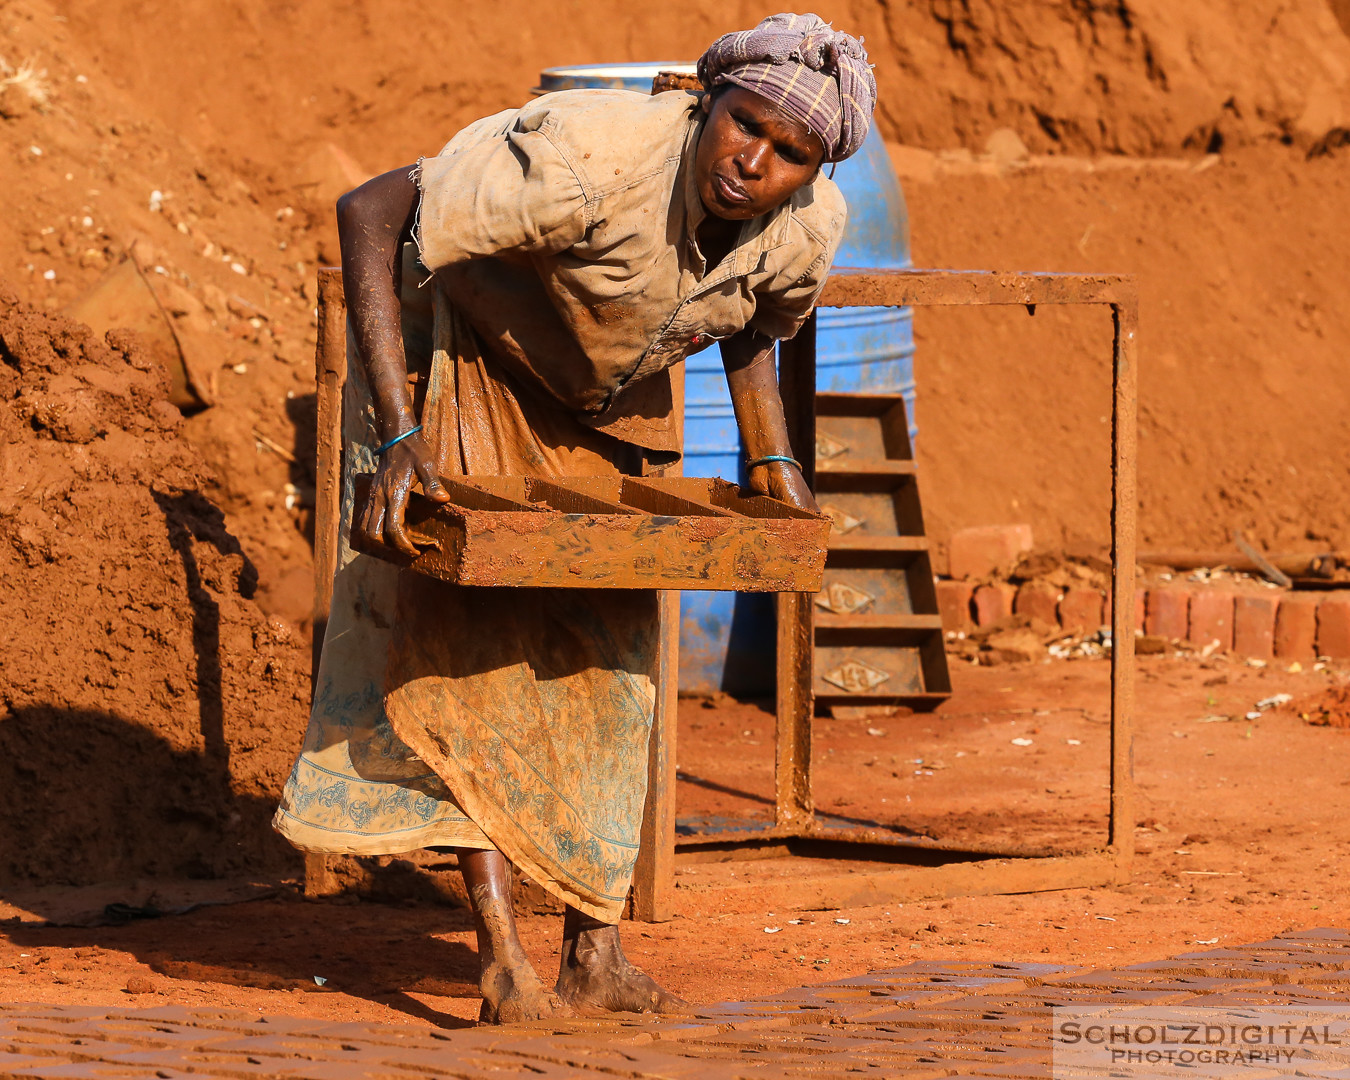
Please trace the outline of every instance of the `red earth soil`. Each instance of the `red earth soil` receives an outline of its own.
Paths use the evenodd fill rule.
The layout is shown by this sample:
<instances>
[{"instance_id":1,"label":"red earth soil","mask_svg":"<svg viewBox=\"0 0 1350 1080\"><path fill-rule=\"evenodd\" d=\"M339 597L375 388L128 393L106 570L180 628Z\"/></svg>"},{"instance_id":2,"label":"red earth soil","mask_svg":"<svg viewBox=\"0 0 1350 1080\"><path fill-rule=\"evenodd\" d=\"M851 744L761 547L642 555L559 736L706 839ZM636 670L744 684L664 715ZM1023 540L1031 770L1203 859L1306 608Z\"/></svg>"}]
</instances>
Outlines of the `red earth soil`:
<instances>
[{"instance_id":1,"label":"red earth soil","mask_svg":"<svg viewBox=\"0 0 1350 1080\"><path fill-rule=\"evenodd\" d=\"M205 152L246 172L248 182L294 183L295 166L331 138L365 164L392 167L433 151L455 130L489 111L518 105L544 66L637 60L694 60L715 36L752 25L774 9L757 3L694 0L675 8L640 8L613 0L550 7L518 0L489 5L428 7L409 0L359 0L336 7L313 2L117 0L95 5L65 1L30 4L36 19L58 12L90 60L145 110ZM1236 0L1202 0L1180 5L1162 0L971 0L901 4L847 0L812 5L817 13L865 39L881 87L880 126L888 139L935 149L980 146L997 127L1014 127L1035 151L1149 155L1276 137L1312 141L1350 120L1350 46L1327 0L1292 0L1276 10Z\"/></svg>"},{"instance_id":2,"label":"red earth soil","mask_svg":"<svg viewBox=\"0 0 1350 1080\"><path fill-rule=\"evenodd\" d=\"M1347 732L1307 724L1288 708L1266 709L1258 720L1205 721L1215 715L1240 716L1280 691L1304 696L1344 684L1350 670L1285 672L1226 660L1140 658L1136 750L1139 817L1131 884L1023 895L940 898L827 911L794 909L772 894L779 859L680 866L676 919L663 925L624 924L629 957L695 1002L729 1000L921 960L1035 961L1112 966L1257 940L1297 926L1346 926L1350 909L1340 870L1350 849L1350 823L1345 814ZM0 995L9 1000L147 1008L167 1004L211 1005L274 1014L459 1026L477 1015L476 959L470 922L464 909L427 902L410 886L402 899L301 902L293 884L269 899L116 926L39 926L40 921L74 922L112 900L169 907L196 899L237 900L241 884L145 882L80 890L7 891L0 907ZM958 666L955 698L939 714L859 722L822 721L818 727L816 793L822 811L927 827L953 822L970 842L990 842L1025 821L1068 851L1102 838L1105 797L1107 669L1103 660L996 667ZM680 816L760 814L770 756L771 716L753 705L681 703ZM521 920L523 943L542 974L555 966L561 916L528 912ZM744 903L714 887L748 883L765 887ZM384 859L402 865L401 879L441 877Z\"/></svg>"},{"instance_id":3,"label":"red earth soil","mask_svg":"<svg viewBox=\"0 0 1350 1080\"><path fill-rule=\"evenodd\" d=\"M915 259L921 265L1123 271L1137 275L1141 301L1139 381L1139 520L1141 548L1230 550L1235 527L1276 551L1350 550L1350 386L1344 376L1350 326L1337 315L1350 245L1350 157L1345 152L1308 159L1277 146L1246 149L1196 163L1170 159L1070 161L1041 157L1000 166L897 150L914 226ZM960 526L1030 521L1039 547L1108 539L1111 318L1103 309L1041 308L1030 318L1023 309L920 309L916 317L920 477L930 529L941 539Z\"/></svg>"},{"instance_id":4,"label":"red earth soil","mask_svg":"<svg viewBox=\"0 0 1350 1080\"><path fill-rule=\"evenodd\" d=\"M541 67L563 63L694 56L715 35L764 15L754 5L697 3L658 12L605 2L540 11L520 1L490 6L245 1L80 4L17 0L0 8L0 161L9 212L0 217L0 268L21 298L46 313L71 306L131 247L216 404L179 422L165 412L158 375L135 368L135 349L113 348L5 302L39 360L9 364L0 520L5 645L0 736L7 752L3 879L77 882L142 874L225 874L295 865L264 821L304 728L313 492L314 271L334 258L332 200L368 174L434 151L466 120L524 101ZM1296 0L1274 13L1234 1L856 3L818 9L867 37L881 79L881 119L909 194L916 261L926 265L1137 272L1143 304L1140 447L1142 540L1156 547L1221 547L1237 525L1272 547L1348 547L1345 357L1350 338L1334 289L1346 275L1350 42L1323 0ZM919 456L931 532L939 541L960 525L1031 521L1042 547L1106 543L1106 319L1098 312L919 312ZM70 415L33 425L34 409L57 394ZM957 793L944 811L964 821Z\"/></svg>"},{"instance_id":5,"label":"red earth soil","mask_svg":"<svg viewBox=\"0 0 1350 1080\"><path fill-rule=\"evenodd\" d=\"M294 866L294 857L266 826L308 693L307 649L283 623L267 619L251 599L257 573L216 507L202 493L208 473L198 453L181 437L182 417L167 401L165 375L124 335L101 342L85 327L30 309L0 286L0 601L0 881L78 883L146 875L213 877Z\"/></svg>"},{"instance_id":6,"label":"red earth soil","mask_svg":"<svg viewBox=\"0 0 1350 1080\"><path fill-rule=\"evenodd\" d=\"M922 265L1135 271L1142 287L1141 438L1142 540L1159 548L1224 546L1238 525L1272 546L1345 546L1345 399L1337 365L1350 343L1331 291L1346 271L1344 130L1350 43L1325 0L1299 0L1274 15L1231 0L1096 4L975 0L959 5L828 4L821 13L865 35L879 69L882 132L893 141L909 197L916 259ZM308 619L312 475L312 294L316 265L333 259L332 199L369 172L399 166L435 149L466 120L522 100L549 64L695 55L712 36L763 15L753 6L696 4L660 14L594 3L542 21L529 4L428 10L411 4L207 3L73 5L17 0L0 13L10 68L34 72L0 90L0 155L12 212L0 221L0 260L27 299L60 309L85 293L132 242L178 332L192 343L219 405L189 419L185 431L215 471L211 491L259 569L259 603L303 630ZM966 524L1030 520L1043 546L1105 541L1102 319L1043 309L1034 321L1017 312L919 312L920 453L932 536ZM1007 161L1010 133L1039 157ZM411 50L409 31L444 46ZM993 134L1000 157L983 156Z\"/></svg>"},{"instance_id":7,"label":"red earth soil","mask_svg":"<svg viewBox=\"0 0 1350 1080\"><path fill-rule=\"evenodd\" d=\"M1343 728L1350 728L1350 688L1343 685L1332 687L1323 692L1291 703L1290 709L1312 725Z\"/></svg>"}]
</instances>

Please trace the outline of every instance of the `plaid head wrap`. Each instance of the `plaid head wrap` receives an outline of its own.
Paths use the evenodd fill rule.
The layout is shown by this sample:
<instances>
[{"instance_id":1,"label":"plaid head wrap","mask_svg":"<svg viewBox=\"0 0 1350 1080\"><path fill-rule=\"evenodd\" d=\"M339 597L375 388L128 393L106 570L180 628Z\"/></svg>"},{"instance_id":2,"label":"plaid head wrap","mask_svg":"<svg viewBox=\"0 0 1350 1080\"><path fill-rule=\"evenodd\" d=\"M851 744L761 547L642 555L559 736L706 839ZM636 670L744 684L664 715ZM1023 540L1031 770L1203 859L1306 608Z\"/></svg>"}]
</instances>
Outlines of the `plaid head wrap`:
<instances>
[{"instance_id":1,"label":"plaid head wrap","mask_svg":"<svg viewBox=\"0 0 1350 1080\"><path fill-rule=\"evenodd\" d=\"M860 39L835 31L817 15L782 13L767 18L750 30L720 36L697 62L698 77L707 91L728 82L759 94L808 126L825 143L825 161L841 161L858 150L866 137L877 98L876 82Z\"/></svg>"}]
</instances>

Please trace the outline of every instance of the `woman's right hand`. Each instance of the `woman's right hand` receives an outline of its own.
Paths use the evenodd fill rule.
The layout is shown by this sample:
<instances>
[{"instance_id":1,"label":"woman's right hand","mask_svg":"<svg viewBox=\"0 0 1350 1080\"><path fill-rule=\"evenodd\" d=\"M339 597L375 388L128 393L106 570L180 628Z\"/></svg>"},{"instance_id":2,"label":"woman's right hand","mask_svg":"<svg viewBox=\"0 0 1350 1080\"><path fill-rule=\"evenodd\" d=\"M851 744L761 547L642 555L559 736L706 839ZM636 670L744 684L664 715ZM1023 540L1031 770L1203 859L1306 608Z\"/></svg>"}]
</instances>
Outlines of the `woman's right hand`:
<instances>
[{"instance_id":1,"label":"woman's right hand","mask_svg":"<svg viewBox=\"0 0 1350 1080\"><path fill-rule=\"evenodd\" d=\"M420 479L423 492L427 497L439 503L449 502L450 496L438 478L429 448L419 433L409 437L389 448L381 458L370 488L369 497L359 519L358 530L367 543L382 544L395 548L410 556L417 556L417 549L409 539L405 529L405 514L414 481Z\"/></svg>"},{"instance_id":2,"label":"woman's right hand","mask_svg":"<svg viewBox=\"0 0 1350 1080\"><path fill-rule=\"evenodd\" d=\"M385 439L410 431L416 423L401 330L401 245L411 239L419 193L407 167L386 172L342 196L337 202L337 222L342 255L343 284L348 303L349 324L365 367L376 413ZM433 456L420 431L392 445L380 458L365 507L359 509L353 523L354 538L391 547L411 556L418 554L403 525L412 485L420 479L424 495L441 504L450 500L438 477Z\"/></svg>"}]
</instances>

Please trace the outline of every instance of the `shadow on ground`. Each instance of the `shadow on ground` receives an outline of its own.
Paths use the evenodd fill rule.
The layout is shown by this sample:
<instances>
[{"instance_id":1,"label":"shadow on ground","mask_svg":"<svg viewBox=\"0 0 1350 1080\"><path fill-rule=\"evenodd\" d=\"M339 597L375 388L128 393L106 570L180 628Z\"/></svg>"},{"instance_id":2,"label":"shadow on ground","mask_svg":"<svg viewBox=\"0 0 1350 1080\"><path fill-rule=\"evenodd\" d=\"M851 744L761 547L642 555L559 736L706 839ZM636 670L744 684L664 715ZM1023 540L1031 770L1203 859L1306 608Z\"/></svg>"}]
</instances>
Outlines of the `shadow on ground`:
<instances>
[{"instance_id":1,"label":"shadow on ground","mask_svg":"<svg viewBox=\"0 0 1350 1080\"><path fill-rule=\"evenodd\" d=\"M208 879L295 868L295 856L268 825L276 804L271 797L233 791L220 729L207 729L205 750L182 750L157 733L109 712L43 705L11 710L0 723L0 889L40 885L77 885L142 877Z\"/></svg>"},{"instance_id":2,"label":"shadow on ground","mask_svg":"<svg viewBox=\"0 0 1350 1080\"><path fill-rule=\"evenodd\" d=\"M442 936L470 931L470 916L463 909L409 902L390 904L358 902L352 897L316 902L304 901L294 888L282 887L269 899L248 902L208 904L185 914L133 919L119 926L49 926L24 921L0 926L0 933L22 950L67 950L120 989L130 975L144 974L143 964L162 979L220 987L244 987L288 993L340 993L368 1000L442 1027L464 1026L467 1022L417 999L414 994L448 998L477 998L478 955L470 946ZM171 908L174 883L161 883L159 892L129 894L131 904L159 903ZM126 964L127 974L108 971L117 962L109 953L129 953L139 964ZM140 993L127 999L142 1008L155 999ZM23 896L27 908L41 903L41 893ZM155 992L171 989L159 979L151 979ZM59 973L65 982L79 975L66 968Z\"/></svg>"}]
</instances>

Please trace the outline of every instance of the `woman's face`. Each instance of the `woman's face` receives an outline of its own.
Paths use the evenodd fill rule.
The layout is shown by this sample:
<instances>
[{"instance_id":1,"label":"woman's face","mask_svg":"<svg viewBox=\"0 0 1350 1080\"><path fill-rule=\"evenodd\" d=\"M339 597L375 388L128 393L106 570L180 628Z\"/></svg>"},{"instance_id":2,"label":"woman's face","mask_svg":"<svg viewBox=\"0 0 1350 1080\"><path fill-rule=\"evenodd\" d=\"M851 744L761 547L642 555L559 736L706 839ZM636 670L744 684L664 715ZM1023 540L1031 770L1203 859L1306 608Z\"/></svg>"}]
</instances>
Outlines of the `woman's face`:
<instances>
[{"instance_id":1,"label":"woman's face","mask_svg":"<svg viewBox=\"0 0 1350 1080\"><path fill-rule=\"evenodd\" d=\"M708 116L696 152L696 177L700 197L707 212L725 220L746 220L774 210L815 177L826 152L821 141L808 127L759 95L732 84L716 94L705 95L702 106Z\"/></svg>"}]
</instances>

